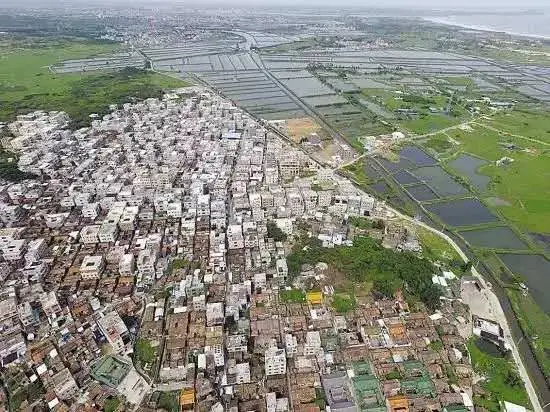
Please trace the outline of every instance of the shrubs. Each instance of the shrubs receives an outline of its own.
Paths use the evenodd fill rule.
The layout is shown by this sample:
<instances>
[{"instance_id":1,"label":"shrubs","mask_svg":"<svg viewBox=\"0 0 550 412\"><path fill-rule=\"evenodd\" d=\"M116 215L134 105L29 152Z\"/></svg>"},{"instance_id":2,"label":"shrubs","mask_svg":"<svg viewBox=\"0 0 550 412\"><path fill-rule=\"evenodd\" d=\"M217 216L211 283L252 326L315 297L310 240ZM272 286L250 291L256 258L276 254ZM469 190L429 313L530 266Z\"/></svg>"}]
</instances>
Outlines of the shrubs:
<instances>
[{"instance_id":1,"label":"shrubs","mask_svg":"<svg viewBox=\"0 0 550 412\"><path fill-rule=\"evenodd\" d=\"M292 253L286 258L290 274L295 275L299 273L303 264L313 264L322 261L334 266L337 271L345 273L352 281L361 282L369 281L374 282L374 289L384 295L389 297L399 288L404 288L407 293L419 299L431 310L437 309L440 304L439 298L442 291L432 283L432 274L437 271L431 262L409 252L399 252L382 247L379 242L369 237L356 237L352 247L341 246L330 249L322 247L318 239L314 238L301 239L293 248Z\"/></svg>"}]
</instances>

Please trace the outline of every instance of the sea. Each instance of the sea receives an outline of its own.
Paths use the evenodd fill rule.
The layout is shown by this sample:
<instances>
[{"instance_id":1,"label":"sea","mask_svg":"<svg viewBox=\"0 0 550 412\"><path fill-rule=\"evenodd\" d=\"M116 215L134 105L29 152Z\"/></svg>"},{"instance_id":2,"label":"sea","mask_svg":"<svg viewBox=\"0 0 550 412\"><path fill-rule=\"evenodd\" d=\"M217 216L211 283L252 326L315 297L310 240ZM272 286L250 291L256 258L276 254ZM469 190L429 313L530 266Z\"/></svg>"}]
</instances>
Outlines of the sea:
<instances>
[{"instance_id":1,"label":"sea","mask_svg":"<svg viewBox=\"0 0 550 412\"><path fill-rule=\"evenodd\" d=\"M546 10L538 10L530 12L510 13L497 13L493 14L487 13L475 13L469 14L465 13L444 15L440 14L436 16L424 16L426 20L438 23L458 26L470 29L503 32L514 35L532 37L550 40L550 9Z\"/></svg>"}]
</instances>

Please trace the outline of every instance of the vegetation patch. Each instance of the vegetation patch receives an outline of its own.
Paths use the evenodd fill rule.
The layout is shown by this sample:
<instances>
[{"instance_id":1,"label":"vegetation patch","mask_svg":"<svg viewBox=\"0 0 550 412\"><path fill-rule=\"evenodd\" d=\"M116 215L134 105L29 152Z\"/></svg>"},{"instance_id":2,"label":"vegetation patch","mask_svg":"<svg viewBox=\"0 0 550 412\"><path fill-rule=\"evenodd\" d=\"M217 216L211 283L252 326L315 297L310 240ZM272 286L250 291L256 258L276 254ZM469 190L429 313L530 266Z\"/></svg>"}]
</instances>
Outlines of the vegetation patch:
<instances>
[{"instance_id":1,"label":"vegetation patch","mask_svg":"<svg viewBox=\"0 0 550 412\"><path fill-rule=\"evenodd\" d=\"M530 345L543 372L546 377L550 377L550 317L541 309L530 295L525 296L522 291L516 289L508 288L507 292L524 334L528 337Z\"/></svg>"},{"instance_id":2,"label":"vegetation patch","mask_svg":"<svg viewBox=\"0 0 550 412\"><path fill-rule=\"evenodd\" d=\"M338 294L338 293L333 296L332 301L332 306L336 312L341 313L347 313L355 309L356 305L356 300L354 296L343 294Z\"/></svg>"},{"instance_id":3,"label":"vegetation patch","mask_svg":"<svg viewBox=\"0 0 550 412\"><path fill-rule=\"evenodd\" d=\"M103 116L108 113L110 104L119 104L151 97L160 97L163 90L186 86L185 82L144 70L133 68L127 68L118 72L106 73L86 73L58 74L50 72L48 67L63 60L83 58L113 51L116 45L79 39L53 39L49 40L32 40L22 43L9 43L1 51L2 64L0 68L0 87L2 91L0 98L0 121L12 121L16 115L39 110L63 110L71 116L73 128L88 126L90 122L89 115L93 113Z\"/></svg>"},{"instance_id":4,"label":"vegetation patch","mask_svg":"<svg viewBox=\"0 0 550 412\"><path fill-rule=\"evenodd\" d=\"M507 401L530 408L530 403L521 378L518 374L514 362L508 353L503 357L499 357L493 356L481 350L476 344L476 339L472 338L467 345L470 354L473 367L475 372L483 376L484 380L481 385L487 392L486 396L473 399L479 406L483 406L491 411L500 411L499 401Z\"/></svg>"},{"instance_id":5,"label":"vegetation patch","mask_svg":"<svg viewBox=\"0 0 550 412\"><path fill-rule=\"evenodd\" d=\"M315 264L322 261L331 265L338 271L345 274L354 282L365 282L374 281L374 289L386 295L390 295L401 289L421 300L431 311L439 307L441 291L432 282L432 275L437 270L430 261L421 258L411 252L398 252L382 247L379 242L369 237L356 237L352 247L343 246L332 248L323 248L319 240L315 238L301 238L293 247L292 252L288 255L287 260L290 275L298 275L303 264ZM381 285L385 286L382 291L376 289Z\"/></svg>"},{"instance_id":6,"label":"vegetation patch","mask_svg":"<svg viewBox=\"0 0 550 412\"><path fill-rule=\"evenodd\" d=\"M179 397L179 391L173 391L171 392L161 392L159 397L158 404L157 402L158 407L168 412L180 412Z\"/></svg>"},{"instance_id":7,"label":"vegetation patch","mask_svg":"<svg viewBox=\"0 0 550 412\"><path fill-rule=\"evenodd\" d=\"M290 290L281 290L279 294L279 296L282 302L302 303L306 301L306 296L305 292L302 291L297 289L292 289Z\"/></svg>"},{"instance_id":8,"label":"vegetation patch","mask_svg":"<svg viewBox=\"0 0 550 412\"><path fill-rule=\"evenodd\" d=\"M287 237L287 235L277 226L275 222L271 221L267 223L267 236L277 242L282 242L286 241Z\"/></svg>"},{"instance_id":9,"label":"vegetation patch","mask_svg":"<svg viewBox=\"0 0 550 412\"><path fill-rule=\"evenodd\" d=\"M452 148L453 144L449 140L444 134L439 134L429 138L424 144L427 147L432 149L438 153L443 153Z\"/></svg>"},{"instance_id":10,"label":"vegetation patch","mask_svg":"<svg viewBox=\"0 0 550 412\"><path fill-rule=\"evenodd\" d=\"M364 162L361 158L360 160L354 162L342 168L344 175L345 175L355 181L361 188L368 189L368 185L373 183L367 174L364 169Z\"/></svg>"},{"instance_id":11,"label":"vegetation patch","mask_svg":"<svg viewBox=\"0 0 550 412\"><path fill-rule=\"evenodd\" d=\"M156 349L152 345L150 341L143 338L139 338L136 342L134 349L134 353L137 360L142 364L151 364L155 361L156 357Z\"/></svg>"}]
</instances>

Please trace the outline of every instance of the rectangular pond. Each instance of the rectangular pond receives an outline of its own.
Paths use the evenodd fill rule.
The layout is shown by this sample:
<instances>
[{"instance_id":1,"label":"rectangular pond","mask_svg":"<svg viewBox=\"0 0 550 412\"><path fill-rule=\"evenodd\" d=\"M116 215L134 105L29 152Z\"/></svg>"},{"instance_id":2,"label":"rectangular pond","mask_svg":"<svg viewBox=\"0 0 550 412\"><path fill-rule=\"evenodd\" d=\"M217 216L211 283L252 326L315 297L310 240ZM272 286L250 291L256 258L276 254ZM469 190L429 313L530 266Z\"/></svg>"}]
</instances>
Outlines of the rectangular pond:
<instances>
[{"instance_id":1,"label":"rectangular pond","mask_svg":"<svg viewBox=\"0 0 550 412\"><path fill-rule=\"evenodd\" d=\"M402 158L398 162L394 162L383 158L379 158L378 160L383 167L391 173L395 173L406 169L410 170L416 168L416 165L412 161Z\"/></svg>"},{"instance_id":2,"label":"rectangular pond","mask_svg":"<svg viewBox=\"0 0 550 412\"><path fill-rule=\"evenodd\" d=\"M494 227L490 228L486 228L463 231L458 232L468 243L475 247L481 247L499 249L528 250L529 248L527 244L509 227Z\"/></svg>"},{"instance_id":3,"label":"rectangular pond","mask_svg":"<svg viewBox=\"0 0 550 412\"><path fill-rule=\"evenodd\" d=\"M437 195L434 191L430 189L430 187L424 184L419 184L421 185L407 186L405 189L414 199L420 202L429 201L438 199Z\"/></svg>"},{"instance_id":4,"label":"rectangular pond","mask_svg":"<svg viewBox=\"0 0 550 412\"><path fill-rule=\"evenodd\" d=\"M419 166L430 166L438 164L437 160L430 156L425 152L419 148L415 146L406 146L399 152L400 157L408 159L414 163Z\"/></svg>"},{"instance_id":5,"label":"rectangular pond","mask_svg":"<svg viewBox=\"0 0 550 412\"><path fill-rule=\"evenodd\" d=\"M439 202L426 205L426 208L432 213L439 217L445 224L456 227L461 226L466 226L483 224L497 222L498 218L480 201L474 198L469 198L465 199L453 200Z\"/></svg>"},{"instance_id":6,"label":"rectangular pond","mask_svg":"<svg viewBox=\"0 0 550 412\"><path fill-rule=\"evenodd\" d=\"M546 260L543 255L514 254L506 253L497 254L498 256L509 270L525 279L525 282L529 288L529 292L538 304L546 313L550 313L550 300L548 297L548 283L550 279L550 261Z\"/></svg>"},{"instance_id":7,"label":"rectangular pond","mask_svg":"<svg viewBox=\"0 0 550 412\"><path fill-rule=\"evenodd\" d=\"M470 183L479 191L485 191L490 181L490 177L479 173L476 171L482 166L488 164L486 160L468 155L462 155L449 163L449 166L459 174L465 176Z\"/></svg>"},{"instance_id":8,"label":"rectangular pond","mask_svg":"<svg viewBox=\"0 0 550 412\"><path fill-rule=\"evenodd\" d=\"M419 183L420 181L414 176L409 172L407 170L403 170L393 175L393 177L399 184L404 185Z\"/></svg>"},{"instance_id":9,"label":"rectangular pond","mask_svg":"<svg viewBox=\"0 0 550 412\"><path fill-rule=\"evenodd\" d=\"M462 195L467 195L468 190L458 182L440 166L430 166L424 167L412 171L411 173L427 184L441 197L446 197Z\"/></svg>"}]
</instances>

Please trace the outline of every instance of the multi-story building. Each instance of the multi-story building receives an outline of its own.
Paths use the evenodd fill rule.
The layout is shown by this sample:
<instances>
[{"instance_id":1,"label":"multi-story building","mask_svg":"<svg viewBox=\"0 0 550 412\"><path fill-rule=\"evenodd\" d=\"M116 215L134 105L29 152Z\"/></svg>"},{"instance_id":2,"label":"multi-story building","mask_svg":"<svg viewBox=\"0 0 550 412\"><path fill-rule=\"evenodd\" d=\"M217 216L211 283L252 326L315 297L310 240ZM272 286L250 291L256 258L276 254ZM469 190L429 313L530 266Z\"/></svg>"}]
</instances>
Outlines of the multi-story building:
<instances>
[{"instance_id":1,"label":"multi-story building","mask_svg":"<svg viewBox=\"0 0 550 412\"><path fill-rule=\"evenodd\" d=\"M284 349L279 349L276 347L271 347L266 350L265 355L265 372L267 376L277 375L281 375L286 373L286 354Z\"/></svg>"}]
</instances>

